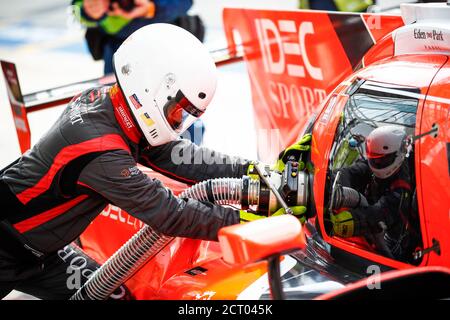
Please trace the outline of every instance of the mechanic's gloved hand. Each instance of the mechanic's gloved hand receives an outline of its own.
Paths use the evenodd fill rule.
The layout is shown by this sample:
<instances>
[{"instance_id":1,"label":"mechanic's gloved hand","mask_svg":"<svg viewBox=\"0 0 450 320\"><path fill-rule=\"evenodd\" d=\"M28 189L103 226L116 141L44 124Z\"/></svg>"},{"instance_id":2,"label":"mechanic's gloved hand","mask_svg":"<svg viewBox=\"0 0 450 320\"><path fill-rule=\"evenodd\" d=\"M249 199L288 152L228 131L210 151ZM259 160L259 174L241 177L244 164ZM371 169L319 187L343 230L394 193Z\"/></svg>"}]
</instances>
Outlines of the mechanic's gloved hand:
<instances>
[{"instance_id":1,"label":"mechanic's gloved hand","mask_svg":"<svg viewBox=\"0 0 450 320\"><path fill-rule=\"evenodd\" d=\"M259 180L260 178L258 173L255 167L256 163L252 161L248 164L248 166L246 174L248 176L252 179Z\"/></svg>"},{"instance_id":2,"label":"mechanic's gloved hand","mask_svg":"<svg viewBox=\"0 0 450 320\"><path fill-rule=\"evenodd\" d=\"M253 221L261 219L266 218L266 216L259 215L254 213L248 212L244 210L239 210L240 218L240 224Z\"/></svg>"},{"instance_id":3,"label":"mechanic's gloved hand","mask_svg":"<svg viewBox=\"0 0 450 320\"><path fill-rule=\"evenodd\" d=\"M333 226L333 229L334 235L345 238L354 236L355 232L355 220L351 212L344 210L343 210L338 213L334 214L331 214L331 222Z\"/></svg>"},{"instance_id":4,"label":"mechanic's gloved hand","mask_svg":"<svg viewBox=\"0 0 450 320\"><path fill-rule=\"evenodd\" d=\"M305 206L294 206L289 208L293 211L293 214L303 225L306 221L306 210L307 210ZM285 214L286 214L285 210L284 208L280 208L271 216L279 216Z\"/></svg>"},{"instance_id":5,"label":"mechanic's gloved hand","mask_svg":"<svg viewBox=\"0 0 450 320\"><path fill-rule=\"evenodd\" d=\"M306 153L310 151L311 146L310 146L312 135L310 134L305 134L301 139L301 140L294 144L289 147L280 153L277 162L273 165L271 169L279 172L283 172L285 167L286 162L292 157L299 162L299 171L303 170L305 167L305 163L299 159L302 153Z\"/></svg>"}]
</instances>

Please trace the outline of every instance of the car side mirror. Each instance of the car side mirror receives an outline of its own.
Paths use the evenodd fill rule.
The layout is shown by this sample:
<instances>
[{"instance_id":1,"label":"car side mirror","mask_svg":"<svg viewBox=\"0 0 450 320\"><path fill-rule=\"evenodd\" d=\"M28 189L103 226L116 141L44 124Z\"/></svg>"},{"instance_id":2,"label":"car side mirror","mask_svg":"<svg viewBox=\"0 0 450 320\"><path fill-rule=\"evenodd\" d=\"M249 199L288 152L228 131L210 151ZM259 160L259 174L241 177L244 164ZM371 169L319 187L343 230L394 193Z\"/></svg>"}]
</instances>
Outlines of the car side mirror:
<instances>
[{"instance_id":1,"label":"car side mirror","mask_svg":"<svg viewBox=\"0 0 450 320\"><path fill-rule=\"evenodd\" d=\"M220 229L218 236L220 245L225 262L235 265L240 265L252 263L263 260L268 260L268 272L271 295L273 299L283 299L284 295L282 290L281 281L279 260L281 254L297 249L302 249L306 246L306 242L302 227L298 219L291 215L283 215L259 220L244 224L230 226Z\"/></svg>"}]
</instances>

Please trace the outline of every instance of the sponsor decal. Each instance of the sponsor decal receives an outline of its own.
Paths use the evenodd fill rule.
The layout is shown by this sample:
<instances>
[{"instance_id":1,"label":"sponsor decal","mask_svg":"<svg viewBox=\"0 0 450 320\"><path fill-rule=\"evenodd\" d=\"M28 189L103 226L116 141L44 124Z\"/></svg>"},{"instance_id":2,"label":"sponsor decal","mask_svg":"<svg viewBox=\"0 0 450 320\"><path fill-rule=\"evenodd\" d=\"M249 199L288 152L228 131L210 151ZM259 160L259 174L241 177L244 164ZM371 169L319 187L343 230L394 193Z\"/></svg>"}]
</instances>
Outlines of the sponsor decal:
<instances>
[{"instance_id":1,"label":"sponsor decal","mask_svg":"<svg viewBox=\"0 0 450 320\"><path fill-rule=\"evenodd\" d=\"M132 129L134 126L132 121L127 114L123 106L121 104L117 109L117 110L123 121L123 123L127 129Z\"/></svg>"},{"instance_id":2,"label":"sponsor decal","mask_svg":"<svg viewBox=\"0 0 450 320\"><path fill-rule=\"evenodd\" d=\"M62 249L57 252L57 254L61 261L67 266L66 273L67 274L66 283L67 289L76 291L81 288L100 266L93 260L89 259L89 257L82 253L81 250L76 247L71 245L67 245ZM122 299L129 300L129 293L125 286L122 285L117 289L114 292L110 297L111 299L118 300Z\"/></svg>"},{"instance_id":3,"label":"sponsor decal","mask_svg":"<svg viewBox=\"0 0 450 320\"><path fill-rule=\"evenodd\" d=\"M148 114L148 113L144 112L146 113L141 114L141 118L148 127L150 127L154 125L155 123Z\"/></svg>"},{"instance_id":4,"label":"sponsor decal","mask_svg":"<svg viewBox=\"0 0 450 320\"><path fill-rule=\"evenodd\" d=\"M136 167L138 166L134 166L134 167L129 168L129 170L131 174L131 176L139 175L142 172Z\"/></svg>"},{"instance_id":5,"label":"sponsor decal","mask_svg":"<svg viewBox=\"0 0 450 320\"><path fill-rule=\"evenodd\" d=\"M129 177L131 174L129 170L127 169L123 169L120 174L121 174L122 177Z\"/></svg>"},{"instance_id":6,"label":"sponsor decal","mask_svg":"<svg viewBox=\"0 0 450 320\"><path fill-rule=\"evenodd\" d=\"M82 103L82 98L80 95L78 98L71 103L69 105L68 115L72 125L85 123L83 118L82 115L88 113L88 107L87 105Z\"/></svg>"},{"instance_id":7,"label":"sponsor decal","mask_svg":"<svg viewBox=\"0 0 450 320\"><path fill-rule=\"evenodd\" d=\"M135 166L133 167L127 168L122 170L120 174L123 177L128 177L135 176L140 174L140 170Z\"/></svg>"},{"instance_id":8,"label":"sponsor decal","mask_svg":"<svg viewBox=\"0 0 450 320\"><path fill-rule=\"evenodd\" d=\"M198 300L211 300L212 298L216 293L215 291L204 291L206 292L196 294L195 299Z\"/></svg>"},{"instance_id":9,"label":"sponsor decal","mask_svg":"<svg viewBox=\"0 0 450 320\"><path fill-rule=\"evenodd\" d=\"M287 76L303 78L307 77L307 73L312 78L316 80L323 80L323 72L320 67L313 66L309 55L306 50L306 37L310 35L314 36L315 32L313 23L308 21L304 21L299 24L292 20L279 20L275 22L270 19L256 19L255 22L258 38L263 58L264 71L274 74L283 74L287 73ZM281 36L281 33L287 34L287 36ZM296 57L292 59L287 58L290 56ZM296 61L289 63L289 60ZM271 34L275 38L270 38ZM299 62L303 60L303 65Z\"/></svg>"},{"instance_id":10,"label":"sponsor decal","mask_svg":"<svg viewBox=\"0 0 450 320\"><path fill-rule=\"evenodd\" d=\"M414 38L417 39L424 40L431 39L437 41L444 41L444 36L442 31L441 30L437 30L423 31L420 29L416 29L415 27L414 32Z\"/></svg>"},{"instance_id":11,"label":"sponsor decal","mask_svg":"<svg viewBox=\"0 0 450 320\"><path fill-rule=\"evenodd\" d=\"M414 38L417 39L426 39L426 37L427 39L426 32L424 32L419 29L414 29Z\"/></svg>"},{"instance_id":12,"label":"sponsor decal","mask_svg":"<svg viewBox=\"0 0 450 320\"><path fill-rule=\"evenodd\" d=\"M129 98L136 110L137 110L142 107L142 105L139 100L136 94L132 94Z\"/></svg>"},{"instance_id":13,"label":"sponsor decal","mask_svg":"<svg viewBox=\"0 0 450 320\"><path fill-rule=\"evenodd\" d=\"M127 225L132 226L135 230L139 230L143 227L144 223L136 218L128 214L120 208L112 205L110 203L101 213L102 217L103 216Z\"/></svg>"},{"instance_id":14,"label":"sponsor decal","mask_svg":"<svg viewBox=\"0 0 450 320\"><path fill-rule=\"evenodd\" d=\"M130 112L129 107L125 105L125 100L122 94L119 90L117 85L110 88L110 96L113 103L114 111L117 120L123 132L127 135L130 140L137 144L138 144L141 137L141 135L136 128L131 116Z\"/></svg>"},{"instance_id":15,"label":"sponsor decal","mask_svg":"<svg viewBox=\"0 0 450 320\"><path fill-rule=\"evenodd\" d=\"M274 123L280 119L292 119L292 111L296 116L310 114L313 110L327 95L324 89L315 87L314 81L324 81L324 72L320 66L313 66L312 57L306 50L308 43L315 39L315 29L313 23L309 21L298 22L294 20L278 19L255 19L256 33L260 48L264 70L268 79L267 87L263 89L268 95L271 107L271 113L274 117ZM303 81L291 80L301 78ZM286 75L292 79L286 79Z\"/></svg>"}]
</instances>

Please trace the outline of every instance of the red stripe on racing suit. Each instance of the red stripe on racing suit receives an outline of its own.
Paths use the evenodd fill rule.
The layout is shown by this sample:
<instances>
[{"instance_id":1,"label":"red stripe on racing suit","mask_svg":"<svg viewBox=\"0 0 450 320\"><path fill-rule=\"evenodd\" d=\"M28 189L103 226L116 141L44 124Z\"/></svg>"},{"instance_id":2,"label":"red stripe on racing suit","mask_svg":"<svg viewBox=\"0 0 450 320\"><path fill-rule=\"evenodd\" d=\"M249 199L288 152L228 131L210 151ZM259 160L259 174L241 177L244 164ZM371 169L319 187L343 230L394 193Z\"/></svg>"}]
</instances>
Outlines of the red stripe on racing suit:
<instances>
[{"instance_id":1,"label":"red stripe on racing suit","mask_svg":"<svg viewBox=\"0 0 450 320\"><path fill-rule=\"evenodd\" d=\"M60 215L64 213L71 208L72 208L84 200L89 197L86 195L81 195L65 203L54 208L32 217L28 219L22 221L13 225L15 229L22 233L26 232L50 220L55 218Z\"/></svg>"},{"instance_id":2,"label":"red stripe on racing suit","mask_svg":"<svg viewBox=\"0 0 450 320\"><path fill-rule=\"evenodd\" d=\"M118 149L124 149L129 151L129 148L121 136L116 134L111 134L92 139L78 144L67 146L60 151L55 158L53 163L49 170L40 180L37 184L30 188L25 190L16 196L23 204L27 204L31 200L37 197L48 190L55 176L61 168L69 162L80 156L96 151L102 151Z\"/></svg>"}]
</instances>

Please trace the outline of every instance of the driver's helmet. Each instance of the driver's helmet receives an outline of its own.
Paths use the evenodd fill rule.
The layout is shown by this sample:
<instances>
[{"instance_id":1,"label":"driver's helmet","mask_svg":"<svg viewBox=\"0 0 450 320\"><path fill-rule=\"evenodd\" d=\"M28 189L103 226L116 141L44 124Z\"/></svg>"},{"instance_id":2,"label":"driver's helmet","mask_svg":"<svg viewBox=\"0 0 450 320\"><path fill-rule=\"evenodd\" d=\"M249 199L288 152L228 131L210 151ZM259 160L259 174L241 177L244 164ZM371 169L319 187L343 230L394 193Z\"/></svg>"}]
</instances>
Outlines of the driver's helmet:
<instances>
[{"instance_id":1,"label":"driver's helmet","mask_svg":"<svg viewBox=\"0 0 450 320\"><path fill-rule=\"evenodd\" d=\"M406 147L407 137L404 128L399 126L388 125L374 129L369 135L366 140L366 152L368 163L374 175L380 179L384 179L388 178L398 171L404 161L407 149Z\"/></svg>"},{"instance_id":2,"label":"driver's helmet","mask_svg":"<svg viewBox=\"0 0 450 320\"><path fill-rule=\"evenodd\" d=\"M118 83L125 97L135 119L148 142L153 146L161 145L176 139L204 113L215 93L217 78L216 66L208 50L197 38L187 31L179 27L169 24L157 23L142 27L133 33L119 48L112 59Z\"/></svg>"}]
</instances>

